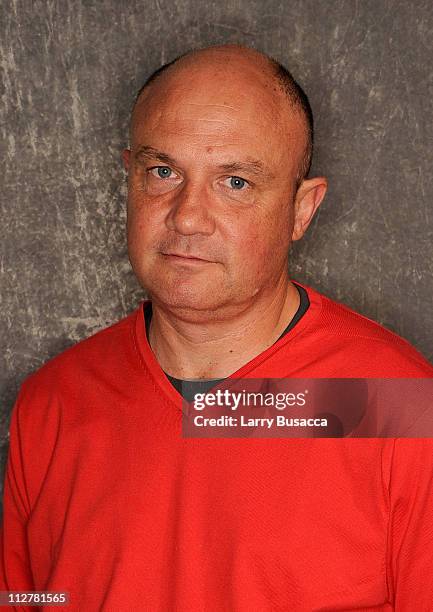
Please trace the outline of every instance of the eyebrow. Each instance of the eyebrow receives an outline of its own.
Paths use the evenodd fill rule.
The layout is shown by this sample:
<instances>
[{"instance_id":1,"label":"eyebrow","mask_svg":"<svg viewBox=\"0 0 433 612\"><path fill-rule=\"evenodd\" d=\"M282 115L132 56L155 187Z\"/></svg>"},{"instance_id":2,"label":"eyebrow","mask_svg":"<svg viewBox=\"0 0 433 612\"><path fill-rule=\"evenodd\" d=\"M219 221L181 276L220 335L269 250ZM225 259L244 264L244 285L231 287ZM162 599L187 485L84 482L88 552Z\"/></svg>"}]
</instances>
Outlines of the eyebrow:
<instances>
[{"instance_id":1,"label":"eyebrow","mask_svg":"<svg viewBox=\"0 0 433 612\"><path fill-rule=\"evenodd\" d=\"M234 173L239 172L241 173L246 172L255 176L272 178L273 176L266 168L263 162L259 160L248 159L244 161L233 162L222 164L218 167L229 173Z\"/></svg>"},{"instance_id":2,"label":"eyebrow","mask_svg":"<svg viewBox=\"0 0 433 612\"><path fill-rule=\"evenodd\" d=\"M260 177L273 178L274 176L265 166L265 165L262 161L248 158L244 161L236 161L224 163L219 165L218 168L228 173L246 172L255 176ZM161 161L169 165L177 166L177 162L167 154L147 145L143 145L137 150L136 157L138 161L153 159Z\"/></svg>"},{"instance_id":3,"label":"eyebrow","mask_svg":"<svg viewBox=\"0 0 433 612\"><path fill-rule=\"evenodd\" d=\"M166 154L150 146L144 145L139 148L136 154L137 161L140 161L146 159L156 159L170 165L176 165L176 161Z\"/></svg>"}]
</instances>

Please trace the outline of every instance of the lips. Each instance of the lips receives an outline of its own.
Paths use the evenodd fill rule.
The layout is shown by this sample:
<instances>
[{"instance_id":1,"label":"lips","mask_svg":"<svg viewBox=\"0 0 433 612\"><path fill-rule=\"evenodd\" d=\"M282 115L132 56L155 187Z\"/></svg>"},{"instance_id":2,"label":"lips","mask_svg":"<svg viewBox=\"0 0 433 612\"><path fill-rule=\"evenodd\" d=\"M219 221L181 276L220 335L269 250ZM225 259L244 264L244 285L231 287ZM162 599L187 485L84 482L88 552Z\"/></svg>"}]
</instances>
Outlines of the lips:
<instances>
[{"instance_id":1,"label":"lips","mask_svg":"<svg viewBox=\"0 0 433 612\"><path fill-rule=\"evenodd\" d=\"M166 256L175 257L181 259L187 259L193 261L200 261L209 262L209 260L204 259L204 258L189 254L174 253L170 252L168 253L164 253L162 254Z\"/></svg>"}]
</instances>

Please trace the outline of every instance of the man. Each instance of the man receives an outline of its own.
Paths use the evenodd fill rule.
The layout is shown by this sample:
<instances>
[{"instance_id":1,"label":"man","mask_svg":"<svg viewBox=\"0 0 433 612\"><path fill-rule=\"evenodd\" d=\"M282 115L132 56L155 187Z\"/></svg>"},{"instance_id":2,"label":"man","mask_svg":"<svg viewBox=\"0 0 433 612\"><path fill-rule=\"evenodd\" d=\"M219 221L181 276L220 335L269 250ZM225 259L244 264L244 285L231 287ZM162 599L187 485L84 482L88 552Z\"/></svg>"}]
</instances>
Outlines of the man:
<instances>
[{"instance_id":1,"label":"man","mask_svg":"<svg viewBox=\"0 0 433 612\"><path fill-rule=\"evenodd\" d=\"M312 118L307 98L289 74L265 56L245 47L222 46L189 53L156 74L142 89L132 115L131 148L122 154L128 173L128 247L133 270L151 298L128 317L59 355L23 382L12 417L4 500L4 571L7 590L67 591L73 610L249 610L390 610L426 612L433 609L432 483L433 447L429 439L202 439L181 437L182 397L199 387L189 379L212 380L228 378L411 378L432 378L433 368L406 340L287 276L287 259L291 241L301 239L326 192L325 178L308 178L312 146Z\"/></svg>"}]
</instances>

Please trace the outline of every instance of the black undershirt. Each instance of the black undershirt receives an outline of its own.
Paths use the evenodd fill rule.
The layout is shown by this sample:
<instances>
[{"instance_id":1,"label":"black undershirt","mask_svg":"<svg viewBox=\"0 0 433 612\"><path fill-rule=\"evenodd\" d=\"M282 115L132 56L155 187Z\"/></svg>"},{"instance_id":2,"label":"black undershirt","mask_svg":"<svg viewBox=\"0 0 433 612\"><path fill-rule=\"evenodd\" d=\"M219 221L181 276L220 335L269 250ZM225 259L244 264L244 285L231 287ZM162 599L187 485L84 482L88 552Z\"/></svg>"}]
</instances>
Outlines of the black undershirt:
<instances>
[{"instance_id":1,"label":"black undershirt","mask_svg":"<svg viewBox=\"0 0 433 612\"><path fill-rule=\"evenodd\" d=\"M191 380L184 380L173 377L164 372L170 382L176 389L187 401L191 401L196 393L204 393L211 389L215 384L224 380L224 378L213 379ZM277 342L295 326L308 309L310 302L307 293L303 287L294 283L300 295L300 304L295 314L286 328L275 342ZM146 334L149 340L149 332L152 315L152 305L150 301L144 311Z\"/></svg>"}]
</instances>

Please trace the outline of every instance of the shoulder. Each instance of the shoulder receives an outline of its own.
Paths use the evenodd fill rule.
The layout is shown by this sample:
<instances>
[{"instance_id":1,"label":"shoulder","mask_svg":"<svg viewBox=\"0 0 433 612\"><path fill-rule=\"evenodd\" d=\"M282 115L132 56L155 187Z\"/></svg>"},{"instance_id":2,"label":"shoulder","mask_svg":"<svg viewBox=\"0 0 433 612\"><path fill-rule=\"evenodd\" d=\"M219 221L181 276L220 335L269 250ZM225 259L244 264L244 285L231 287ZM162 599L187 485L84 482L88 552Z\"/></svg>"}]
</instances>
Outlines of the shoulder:
<instances>
[{"instance_id":1,"label":"shoulder","mask_svg":"<svg viewBox=\"0 0 433 612\"><path fill-rule=\"evenodd\" d=\"M65 390L69 388L76 388L83 384L91 378L96 379L102 372L119 372L119 363L127 364L133 362L135 354L133 332L138 310L137 309L112 325L104 328L66 349L46 362L38 369L27 377L21 385L19 398L26 398L30 396L45 394L51 394L54 389L61 388Z\"/></svg>"},{"instance_id":2,"label":"shoulder","mask_svg":"<svg viewBox=\"0 0 433 612\"><path fill-rule=\"evenodd\" d=\"M395 377L413 377L422 376L433 377L433 367L419 351L405 339L377 322L309 287L305 287L309 294L310 300L314 303L320 303L320 310L311 329L321 338L331 352L342 361L349 359L355 375L360 376Z\"/></svg>"},{"instance_id":3,"label":"shoulder","mask_svg":"<svg viewBox=\"0 0 433 612\"><path fill-rule=\"evenodd\" d=\"M30 475L28 479L32 500L36 500L55 450L76 439L76 432L85 440L91 440L106 422L110 427L117 410L121 410L122 402L128 402L130 389L134 389L134 375L141 374L140 363L137 357L134 339L134 329L139 311L138 307L134 312L115 323L97 332L60 353L31 374L21 383L17 397L11 413L9 430L12 453L25 463Z\"/></svg>"}]
</instances>

